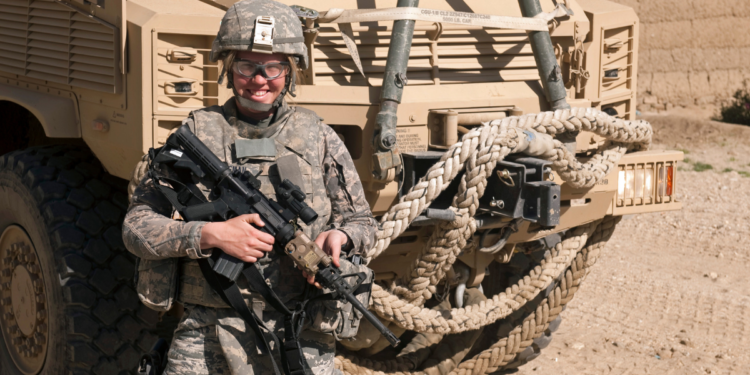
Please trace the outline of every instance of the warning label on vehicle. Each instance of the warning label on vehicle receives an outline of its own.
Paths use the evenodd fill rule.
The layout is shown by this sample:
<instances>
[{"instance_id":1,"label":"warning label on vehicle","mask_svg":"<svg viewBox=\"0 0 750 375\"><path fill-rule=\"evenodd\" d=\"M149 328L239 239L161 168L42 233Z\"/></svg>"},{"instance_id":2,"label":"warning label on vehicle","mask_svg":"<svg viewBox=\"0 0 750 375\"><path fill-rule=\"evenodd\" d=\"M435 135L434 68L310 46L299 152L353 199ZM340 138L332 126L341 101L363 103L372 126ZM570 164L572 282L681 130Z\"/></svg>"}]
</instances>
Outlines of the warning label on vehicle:
<instances>
[{"instance_id":1,"label":"warning label on vehicle","mask_svg":"<svg viewBox=\"0 0 750 375\"><path fill-rule=\"evenodd\" d=\"M416 127L401 127L397 128L397 141L398 147L401 152L408 152L427 151L427 140L428 134L427 127L421 126Z\"/></svg>"}]
</instances>

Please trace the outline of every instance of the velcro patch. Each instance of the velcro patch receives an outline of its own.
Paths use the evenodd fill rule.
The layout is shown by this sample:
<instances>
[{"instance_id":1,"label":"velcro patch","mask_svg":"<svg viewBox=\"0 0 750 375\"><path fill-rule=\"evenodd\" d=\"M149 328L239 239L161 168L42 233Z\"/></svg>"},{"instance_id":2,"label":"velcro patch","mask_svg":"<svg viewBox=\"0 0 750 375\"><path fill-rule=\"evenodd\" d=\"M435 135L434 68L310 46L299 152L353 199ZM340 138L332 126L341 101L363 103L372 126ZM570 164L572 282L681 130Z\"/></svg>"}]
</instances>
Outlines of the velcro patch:
<instances>
[{"instance_id":1,"label":"velcro patch","mask_svg":"<svg viewBox=\"0 0 750 375\"><path fill-rule=\"evenodd\" d=\"M254 157L276 157L276 147L274 139L264 138L260 139L239 139L235 140L235 150L237 158Z\"/></svg>"}]
</instances>

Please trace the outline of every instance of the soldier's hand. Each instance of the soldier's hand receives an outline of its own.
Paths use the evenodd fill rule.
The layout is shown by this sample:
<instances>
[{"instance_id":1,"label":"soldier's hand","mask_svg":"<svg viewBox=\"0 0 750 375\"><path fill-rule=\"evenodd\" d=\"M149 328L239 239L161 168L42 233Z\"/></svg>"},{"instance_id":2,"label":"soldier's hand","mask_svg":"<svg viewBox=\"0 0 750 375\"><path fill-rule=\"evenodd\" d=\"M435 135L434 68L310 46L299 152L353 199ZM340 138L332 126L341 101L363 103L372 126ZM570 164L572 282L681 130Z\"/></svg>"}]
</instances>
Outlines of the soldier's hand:
<instances>
[{"instance_id":1,"label":"soldier's hand","mask_svg":"<svg viewBox=\"0 0 750 375\"><path fill-rule=\"evenodd\" d=\"M330 230L320 234L316 239L315 242L325 253L332 257L333 264L337 267L341 266L339 260L342 246L346 244L348 240L348 236L340 230Z\"/></svg>"},{"instance_id":2,"label":"soldier's hand","mask_svg":"<svg viewBox=\"0 0 750 375\"><path fill-rule=\"evenodd\" d=\"M224 222L214 222L206 224L202 229L200 245L202 249L215 248L219 248L225 253L234 257L244 262L253 263L265 255L263 254L272 250L274 242L274 237L255 228L250 224L254 224L259 227L265 226L258 214L246 214L231 219Z\"/></svg>"},{"instance_id":3,"label":"soldier's hand","mask_svg":"<svg viewBox=\"0 0 750 375\"><path fill-rule=\"evenodd\" d=\"M347 243L348 237L346 234L338 230L332 230L321 233L314 242L327 254L332 257L332 262L335 267L340 267L340 255L342 246ZM315 278L314 275L308 275L303 270L303 275L309 283L315 286L319 289L323 288L319 283L315 282Z\"/></svg>"}]
</instances>

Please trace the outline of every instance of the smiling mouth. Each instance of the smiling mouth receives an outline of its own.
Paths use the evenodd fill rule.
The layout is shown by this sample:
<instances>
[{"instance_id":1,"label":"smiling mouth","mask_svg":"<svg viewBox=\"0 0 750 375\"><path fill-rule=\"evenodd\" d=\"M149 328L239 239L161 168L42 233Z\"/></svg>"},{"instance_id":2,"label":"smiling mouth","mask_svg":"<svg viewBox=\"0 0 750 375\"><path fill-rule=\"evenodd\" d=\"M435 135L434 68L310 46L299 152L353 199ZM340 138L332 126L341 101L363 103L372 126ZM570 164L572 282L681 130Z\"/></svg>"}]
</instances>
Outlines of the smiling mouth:
<instances>
[{"instance_id":1,"label":"smiling mouth","mask_svg":"<svg viewBox=\"0 0 750 375\"><path fill-rule=\"evenodd\" d=\"M261 99L265 97L269 94L269 90L260 90L256 91L252 90L248 90L248 91L250 94L251 99Z\"/></svg>"}]
</instances>

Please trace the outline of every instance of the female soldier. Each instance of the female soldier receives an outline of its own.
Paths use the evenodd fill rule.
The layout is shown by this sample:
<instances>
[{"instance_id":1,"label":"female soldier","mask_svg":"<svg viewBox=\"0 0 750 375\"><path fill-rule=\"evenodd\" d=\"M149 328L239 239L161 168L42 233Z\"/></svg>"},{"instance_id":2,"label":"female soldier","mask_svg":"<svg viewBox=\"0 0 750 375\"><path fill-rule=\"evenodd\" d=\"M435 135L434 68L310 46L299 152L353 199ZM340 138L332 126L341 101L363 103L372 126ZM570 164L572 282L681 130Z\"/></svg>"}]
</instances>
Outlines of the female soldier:
<instances>
[{"instance_id":1,"label":"female soldier","mask_svg":"<svg viewBox=\"0 0 750 375\"><path fill-rule=\"evenodd\" d=\"M274 187L280 180L276 160L291 155L299 166L302 181L294 181L307 194L306 203L320 215L310 226L301 225L306 234L334 259L333 263L338 267L340 252L351 255L361 252L374 242L377 225L372 215L350 155L335 132L310 111L286 105L284 97L287 92L294 93L295 67L306 68L308 56L299 19L291 8L271 0L245 0L235 4L227 11L212 47L211 61L221 60L234 96L223 105L193 111L184 122L217 156L232 167L250 171L261 180L261 191L272 200L275 196ZM228 307L206 282L195 259L210 257L213 247L248 263L254 263L287 306L292 309L304 290L305 278L287 256L272 251L273 237L254 228L251 224L263 226L261 219L255 214L243 215L224 222L185 222L171 219L172 207L155 187L151 179L145 177L133 195L123 228L123 235L127 248L141 259L156 260L179 257L179 292L177 299L184 304L186 311L174 334L165 374L259 374L274 373L270 357L258 355L258 338L233 309ZM306 362L315 374L333 374L334 337L313 324L312 328L301 332L300 339ZM238 283L248 304L268 327L283 339L283 315L269 306L257 292L250 289L241 277ZM197 184L210 200L210 181Z\"/></svg>"}]
</instances>

